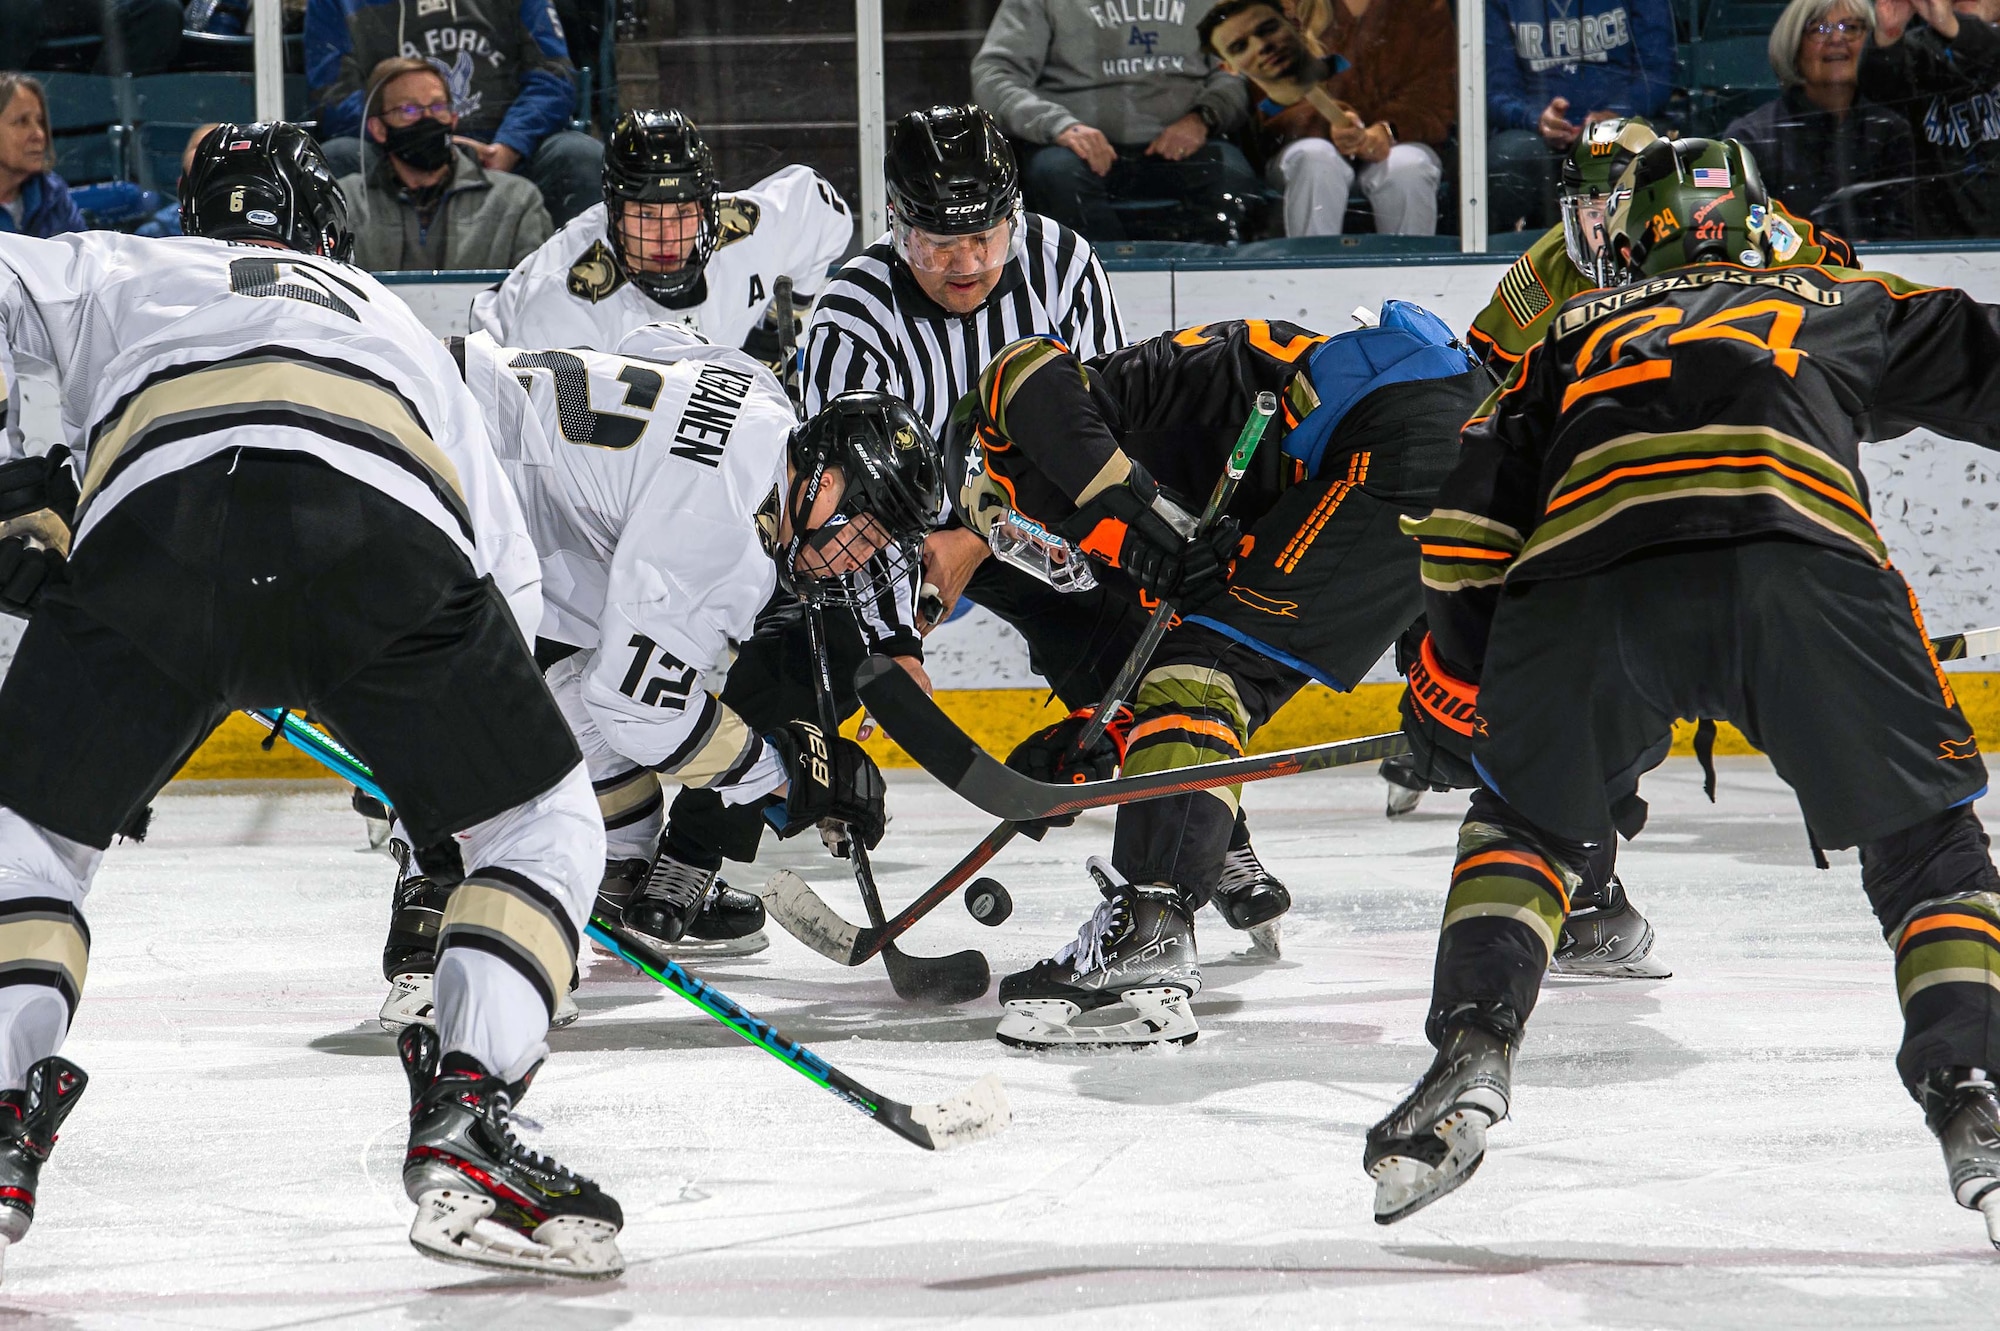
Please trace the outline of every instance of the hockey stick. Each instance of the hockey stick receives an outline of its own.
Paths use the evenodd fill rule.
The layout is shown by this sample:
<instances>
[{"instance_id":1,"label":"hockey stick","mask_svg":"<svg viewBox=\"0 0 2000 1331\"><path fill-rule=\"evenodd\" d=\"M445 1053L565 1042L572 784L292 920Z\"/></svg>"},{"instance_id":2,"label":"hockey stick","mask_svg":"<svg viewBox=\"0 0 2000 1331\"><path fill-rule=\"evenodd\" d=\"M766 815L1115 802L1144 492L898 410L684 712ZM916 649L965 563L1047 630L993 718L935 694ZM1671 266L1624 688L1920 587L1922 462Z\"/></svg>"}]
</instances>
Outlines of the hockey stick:
<instances>
[{"instance_id":1,"label":"hockey stick","mask_svg":"<svg viewBox=\"0 0 2000 1331\"><path fill-rule=\"evenodd\" d=\"M777 330L783 370L780 376L781 383L799 419L803 420L805 416L802 385L799 376L797 339L792 314L794 284L790 276L780 275L773 282L774 306L778 320Z\"/></svg>"},{"instance_id":2,"label":"hockey stick","mask_svg":"<svg viewBox=\"0 0 2000 1331\"><path fill-rule=\"evenodd\" d=\"M1011 1122L1011 1110L998 1077L988 1073L958 1095L936 1103L912 1106L883 1097L847 1075L673 962L630 938L615 935L594 915L585 932L600 946L701 1009L712 1018L905 1139L929 1150L948 1149L997 1134Z\"/></svg>"},{"instance_id":3,"label":"hockey stick","mask_svg":"<svg viewBox=\"0 0 2000 1331\"><path fill-rule=\"evenodd\" d=\"M989 1073L960 1094L938 1103L912 1106L877 1095L706 983L634 939L616 937L602 920L593 915L585 931L595 942L632 967L675 992L750 1043L756 1045L906 1139L929 1150L947 1149L996 1134L1011 1122L1011 1112L1001 1082ZM281 711L257 709L247 712L340 777L388 802L367 766L347 750Z\"/></svg>"},{"instance_id":4,"label":"hockey stick","mask_svg":"<svg viewBox=\"0 0 2000 1331\"><path fill-rule=\"evenodd\" d=\"M898 997L949 1004L967 1002L984 994L991 980L989 963L981 952L969 949L942 957L917 957L906 953L886 941L879 951ZM829 653L820 598L809 591L805 599L811 649L815 658L816 686L821 723L829 740L838 735L838 715L829 670ZM881 927L886 923L866 848L850 828L848 847L853 862L856 882L872 926ZM889 662L891 668L903 673L901 667Z\"/></svg>"},{"instance_id":5,"label":"hockey stick","mask_svg":"<svg viewBox=\"0 0 2000 1331\"><path fill-rule=\"evenodd\" d=\"M1021 832L1020 823L1004 820L937 882L894 919L887 922L871 911L871 925L864 930L846 922L798 874L783 870L768 883L763 894L768 913L800 941L843 965L862 965L953 894ZM1101 738L1172 622L1173 606L1162 600L1071 749L1072 755L1084 754ZM1196 526L1196 534L1207 532L1230 502L1277 407L1275 393L1260 391Z\"/></svg>"},{"instance_id":6,"label":"hockey stick","mask_svg":"<svg viewBox=\"0 0 2000 1331\"><path fill-rule=\"evenodd\" d=\"M1940 661L1971 659L2000 653L2000 627L1968 631L1930 640L1932 649Z\"/></svg>"}]
</instances>

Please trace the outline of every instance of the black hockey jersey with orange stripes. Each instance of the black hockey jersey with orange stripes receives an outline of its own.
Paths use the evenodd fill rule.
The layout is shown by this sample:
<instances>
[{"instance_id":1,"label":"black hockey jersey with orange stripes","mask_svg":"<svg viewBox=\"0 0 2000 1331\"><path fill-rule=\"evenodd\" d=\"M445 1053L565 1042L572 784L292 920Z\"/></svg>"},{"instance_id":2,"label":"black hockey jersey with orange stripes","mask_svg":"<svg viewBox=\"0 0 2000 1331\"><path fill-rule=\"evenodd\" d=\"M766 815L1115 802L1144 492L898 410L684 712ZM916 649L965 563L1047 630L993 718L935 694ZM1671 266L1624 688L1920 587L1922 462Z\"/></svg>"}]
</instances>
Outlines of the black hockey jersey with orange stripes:
<instances>
[{"instance_id":1,"label":"black hockey jersey with orange stripes","mask_svg":"<svg viewBox=\"0 0 2000 1331\"><path fill-rule=\"evenodd\" d=\"M1981 304L1959 289L1923 287L1885 273L1804 267L1769 270L1703 263L1617 290L1590 293L1567 302L1509 381L1466 427L1458 461L1429 517L1404 525L1420 541L1433 629L1452 666L1476 671L1484 654L1485 627L1501 585L1584 575L1637 552L1677 544L1782 536L1829 546L1884 565L1888 554L1870 512L1858 445L1923 427L1989 447L2000 447L2000 308Z\"/></svg>"}]
</instances>

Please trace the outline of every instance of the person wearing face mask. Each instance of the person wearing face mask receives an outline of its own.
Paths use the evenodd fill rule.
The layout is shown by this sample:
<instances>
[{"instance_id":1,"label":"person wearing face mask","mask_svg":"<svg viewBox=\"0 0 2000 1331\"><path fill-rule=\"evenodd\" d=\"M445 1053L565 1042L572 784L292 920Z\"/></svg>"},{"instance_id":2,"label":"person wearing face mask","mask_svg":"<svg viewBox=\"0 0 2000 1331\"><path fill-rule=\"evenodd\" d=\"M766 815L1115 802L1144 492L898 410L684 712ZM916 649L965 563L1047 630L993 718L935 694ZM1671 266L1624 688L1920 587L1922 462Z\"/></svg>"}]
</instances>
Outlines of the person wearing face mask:
<instances>
[{"instance_id":1,"label":"person wearing face mask","mask_svg":"<svg viewBox=\"0 0 2000 1331\"><path fill-rule=\"evenodd\" d=\"M554 227L538 190L526 177L484 169L475 153L452 136L458 122L445 76L431 61L397 57L377 64L369 80L363 169L339 181L354 214L355 263L372 271L506 268L530 255L551 235Z\"/></svg>"}]
</instances>

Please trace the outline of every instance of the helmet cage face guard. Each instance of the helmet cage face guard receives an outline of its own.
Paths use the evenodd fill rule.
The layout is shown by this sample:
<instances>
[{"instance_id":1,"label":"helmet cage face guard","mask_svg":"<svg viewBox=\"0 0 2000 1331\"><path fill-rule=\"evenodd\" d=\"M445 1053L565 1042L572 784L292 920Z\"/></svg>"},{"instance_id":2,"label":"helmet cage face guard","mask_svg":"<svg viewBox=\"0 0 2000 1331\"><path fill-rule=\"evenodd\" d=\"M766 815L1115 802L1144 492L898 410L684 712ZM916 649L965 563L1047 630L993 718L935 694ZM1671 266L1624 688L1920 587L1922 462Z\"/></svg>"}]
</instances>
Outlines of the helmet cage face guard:
<instances>
[{"instance_id":1,"label":"helmet cage face guard","mask_svg":"<svg viewBox=\"0 0 2000 1331\"><path fill-rule=\"evenodd\" d=\"M648 295L674 297L692 290L700 280L719 243L720 229L716 189L712 182L704 193L667 197L650 190L631 193L607 194L607 240L624 276ZM667 271L642 270L635 264L627 248L626 234L628 227L642 234L648 225L664 228L674 225L671 221L628 218L627 207L659 203L693 203L700 209L696 229L678 267Z\"/></svg>"},{"instance_id":2,"label":"helmet cage face guard","mask_svg":"<svg viewBox=\"0 0 2000 1331\"><path fill-rule=\"evenodd\" d=\"M1615 267L1610 252L1609 222L1611 207L1609 199L1593 193L1588 198L1581 193L1565 193L1559 199L1567 255L1580 273L1600 287L1611 285Z\"/></svg>"}]
</instances>

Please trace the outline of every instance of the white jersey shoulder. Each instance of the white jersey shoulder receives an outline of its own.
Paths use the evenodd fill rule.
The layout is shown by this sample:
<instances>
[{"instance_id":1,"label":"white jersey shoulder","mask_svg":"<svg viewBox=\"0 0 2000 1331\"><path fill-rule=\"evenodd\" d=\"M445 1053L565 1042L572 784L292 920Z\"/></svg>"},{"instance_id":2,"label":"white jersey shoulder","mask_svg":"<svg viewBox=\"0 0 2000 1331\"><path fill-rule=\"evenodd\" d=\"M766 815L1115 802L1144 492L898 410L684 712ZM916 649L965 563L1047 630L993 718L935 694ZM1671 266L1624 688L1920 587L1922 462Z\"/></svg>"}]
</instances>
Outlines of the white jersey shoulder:
<instances>
[{"instance_id":1,"label":"white jersey shoulder","mask_svg":"<svg viewBox=\"0 0 2000 1331\"><path fill-rule=\"evenodd\" d=\"M360 269L316 256L197 238L150 239L98 231L41 239L0 235L0 339L16 371L46 370L59 380L64 433L79 460L84 492L76 540L87 540L96 520L139 486L234 446L307 452L399 501L438 526L465 551L479 572L490 572L528 625L539 617L536 565L518 506L498 466L482 420L445 350L395 295Z\"/></svg>"},{"instance_id":2,"label":"white jersey shoulder","mask_svg":"<svg viewBox=\"0 0 2000 1331\"><path fill-rule=\"evenodd\" d=\"M654 299L623 277L608 240L608 205L598 204L579 215L513 270L498 288L481 293L472 304L472 327L509 346L613 348L625 334L642 325L664 321L684 323L718 346L740 347L767 312L776 277L790 276L800 300L814 296L851 241L855 225L848 207L829 183L809 168L793 164L745 190L719 198L720 240L704 271L701 299L677 309Z\"/></svg>"},{"instance_id":3,"label":"white jersey shoulder","mask_svg":"<svg viewBox=\"0 0 2000 1331\"><path fill-rule=\"evenodd\" d=\"M724 664L732 642L747 637L775 586L775 570L758 533L754 513L780 480L793 411L774 377L743 353L687 339L677 347L649 338L644 357L580 349L536 350L502 347L482 333L464 344L466 380L500 443L501 462L517 489L541 559L546 606L541 636L594 651L584 697L607 740L632 760L657 766L674 756L694 719L688 710L705 678Z\"/></svg>"}]
</instances>

